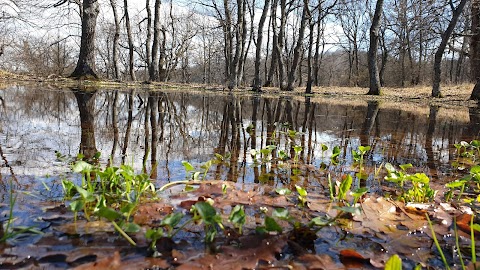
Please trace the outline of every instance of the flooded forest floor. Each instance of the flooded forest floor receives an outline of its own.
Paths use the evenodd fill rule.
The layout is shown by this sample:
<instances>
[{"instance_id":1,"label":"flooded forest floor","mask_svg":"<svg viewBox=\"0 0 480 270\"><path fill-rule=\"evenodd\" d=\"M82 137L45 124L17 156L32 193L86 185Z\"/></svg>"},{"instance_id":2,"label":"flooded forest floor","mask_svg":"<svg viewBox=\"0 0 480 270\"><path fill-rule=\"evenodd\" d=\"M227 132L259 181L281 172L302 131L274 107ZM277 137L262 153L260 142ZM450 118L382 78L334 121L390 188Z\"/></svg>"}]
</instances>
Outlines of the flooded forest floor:
<instances>
[{"instance_id":1,"label":"flooded forest floor","mask_svg":"<svg viewBox=\"0 0 480 270\"><path fill-rule=\"evenodd\" d=\"M217 86L100 82L77 82L61 78L26 78L0 72L0 156L0 269L380 269L398 269L393 265L401 263L404 269L477 269L480 199L480 110L475 102L467 100L474 85L446 86L442 88L443 98L430 98L430 87L401 88L385 88L379 97L366 96L367 88L313 88L313 95L305 95L300 88L292 94L267 87L261 95L241 88L231 92Z\"/></svg>"}]
</instances>

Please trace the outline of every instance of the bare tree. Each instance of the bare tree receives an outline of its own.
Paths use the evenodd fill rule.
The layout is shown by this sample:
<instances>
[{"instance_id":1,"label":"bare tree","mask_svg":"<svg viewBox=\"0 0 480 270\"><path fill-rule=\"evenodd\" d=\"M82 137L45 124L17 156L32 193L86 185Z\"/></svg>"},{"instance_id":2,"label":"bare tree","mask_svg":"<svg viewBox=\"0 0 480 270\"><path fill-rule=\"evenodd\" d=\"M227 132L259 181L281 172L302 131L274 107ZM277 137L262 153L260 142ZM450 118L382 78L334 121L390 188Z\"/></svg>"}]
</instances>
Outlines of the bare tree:
<instances>
[{"instance_id":1,"label":"bare tree","mask_svg":"<svg viewBox=\"0 0 480 270\"><path fill-rule=\"evenodd\" d=\"M255 65L255 69L253 85L253 91L257 92L261 91L262 83L260 77L261 52L263 39L263 29L267 14L270 4L270 0L265 0L265 1L259 23L258 29L256 46Z\"/></svg>"},{"instance_id":2,"label":"bare tree","mask_svg":"<svg viewBox=\"0 0 480 270\"><path fill-rule=\"evenodd\" d=\"M129 71L130 77L132 81L136 81L136 78L134 66L134 47L132 34L131 30L131 26L129 14L128 9L128 0L124 0L124 12L125 26L127 33L128 42L129 56Z\"/></svg>"},{"instance_id":3,"label":"bare tree","mask_svg":"<svg viewBox=\"0 0 480 270\"><path fill-rule=\"evenodd\" d=\"M151 52L151 58L152 60L150 65L149 74L149 80L152 81L157 81L159 78L159 58L158 58L160 43L160 37L161 29L160 18L160 14L161 0L155 0L154 13L154 21L153 28L154 26L153 40Z\"/></svg>"},{"instance_id":4,"label":"bare tree","mask_svg":"<svg viewBox=\"0 0 480 270\"><path fill-rule=\"evenodd\" d=\"M118 80L119 78L118 56L118 46L120 35L120 22L118 16L117 5L115 0L110 0L110 5L111 5L114 18L115 29L114 33L114 37L112 47L112 59L114 71L114 78Z\"/></svg>"},{"instance_id":5,"label":"bare tree","mask_svg":"<svg viewBox=\"0 0 480 270\"><path fill-rule=\"evenodd\" d=\"M95 71L95 34L96 22L99 11L99 4L97 0L84 0L82 6L81 18L82 24L82 28L80 50L78 59L76 67L70 77L79 79L83 78L94 79L99 79Z\"/></svg>"},{"instance_id":6,"label":"bare tree","mask_svg":"<svg viewBox=\"0 0 480 270\"><path fill-rule=\"evenodd\" d=\"M480 0L472 0L471 7L471 19L472 17L471 26L471 31L472 33L470 45L470 55L471 67L472 79L475 80L475 86L472 91L470 99L478 101L480 100Z\"/></svg>"},{"instance_id":7,"label":"bare tree","mask_svg":"<svg viewBox=\"0 0 480 270\"><path fill-rule=\"evenodd\" d=\"M305 33L306 24L309 19L310 21L311 13L309 7L309 0L303 0L303 9L300 26L298 30L299 32L298 39L296 45L294 49L293 58L291 65L290 71L288 75L288 82L286 90L289 91L294 91L294 84L296 79L295 76L300 59L301 50L303 45L303 41Z\"/></svg>"},{"instance_id":8,"label":"bare tree","mask_svg":"<svg viewBox=\"0 0 480 270\"><path fill-rule=\"evenodd\" d=\"M374 15L372 19L372 23L370 29L370 44L368 54L368 65L370 82L368 95L380 95L381 93L380 77L378 67L377 60L378 50L381 19L381 16L383 12L383 0L377 0Z\"/></svg>"},{"instance_id":9,"label":"bare tree","mask_svg":"<svg viewBox=\"0 0 480 270\"><path fill-rule=\"evenodd\" d=\"M434 65L433 84L431 97L441 97L440 83L441 81L441 63L446 46L449 39L454 30L454 29L459 18L467 1L468 0L461 0L456 9L454 6L453 0L449 0L449 4L452 10L452 18L449 23L447 28L442 35L441 42L435 54Z\"/></svg>"}]
</instances>

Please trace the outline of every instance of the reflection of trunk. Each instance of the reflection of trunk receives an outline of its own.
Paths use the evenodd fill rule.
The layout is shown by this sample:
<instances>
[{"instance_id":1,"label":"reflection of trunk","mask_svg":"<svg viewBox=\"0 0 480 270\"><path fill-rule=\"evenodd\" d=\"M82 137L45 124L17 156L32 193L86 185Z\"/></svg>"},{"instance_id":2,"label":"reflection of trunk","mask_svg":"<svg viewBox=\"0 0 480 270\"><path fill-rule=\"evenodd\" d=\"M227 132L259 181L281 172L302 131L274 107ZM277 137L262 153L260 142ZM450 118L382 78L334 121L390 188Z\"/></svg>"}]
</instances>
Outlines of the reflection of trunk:
<instances>
[{"instance_id":1,"label":"reflection of trunk","mask_svg":"<svg viewBox=\"0 0 480 270\"><path fill-rule=\"evenodd\" d=\"M81 128L81 140L79 149L79 153L83 154L86 161L90 160L94 157L97 152L95 140L94 108L95 104L95 92L87 92L77 89L73 89L76 98L79 111Z\"/></svg>"},{"instance_id":2,"label":"reflection of trunk","mask_svg":"<svg viewBox=\"0 0 480 270\"><path fill-rule=\"evenodd\" d=\"M119 136L118 123L117 111L118 95L118 91L117 89L114 93L114 97L112 107L112 119L113 139L113 143L111 153L110 162L112 165L114 158L115 153L118 145Z\"/></svg>"},{"instance_id":3,"label":"reflection of trunk","mask_svg":"<svg viewBox=\"0 0 480 270\"><path fill-rule=\"evenodd\" d=\"M368 138L375 122L377 115L379 111L379 102L377 101L368 101L367 113L365 119L362 129L361 144L364 145L369 145Z\"/></svg>"},{"instance_id":4,"label":"reflection of trunk","mask_svg":"<svg viewBox=\"0 0 480 270\"><path fill-rule=\"evenodd\" d=\"M257 149L257 138L256 134L257 124L257 116L259 104L260 102L259 97L253 95L252 100L252 120L251 118L252 123L252 127L250 135L251 145L250 143L250 148L253 149ZM253 168L254 172L254 182L258 184L258 177L259 175L258 166L254 166Z\"/></svg>"},{"instance_id":5,"label":"reflection of trunk","mask_svg":"<svg viewBox=\"0 0 480 270\"><path fill-rule=\"evenodd\" d=\"M151 172L150 177L154 179L157 177L157 168L158 164L157 159L157 148L159 139L158 138L158 123L157 119L158 109L158 105L159 97L157 92L153 92L155 93L150 93L148 99L148 103L150 103L150 114L151 136Z\"/></svg>"},{"instance_id":6,"label":"reflection of trunk","mask_svg":"<svg viewBox=\"0 0 480 270\"><path fill-rule=\"evenodd\" d=\"M433 144L433 135L435 130L437 114L438 110L438 106L432 105L430 107L430 112L429 116L428 127L426 135L426 139L425 148L427 156L427 165L431 171L430 170L430 174L431 176L435 176L437 175L435 163L435 159L433 149L434 145Z\"/></svg>"},{"instance_id":7,"label":"reflection of trunk","mask_svg":"<svg viewBox=\"0 0 480 270\"><path fill-rule=\"evenodd\" d=\"M128 96L128 111L127 126L125 131L124 144L122 150L122 164L126 163L125 162L126 156L126 152L128 147L131 128L133 120L133 112L134 94L134 90L131 90L131 91Z\"/></svg>"},{"instance_id":8,"label":"reflection of trunk","mask_svg":"<svg viewBox=\"0 0 480 270\"><path fill-rule=\"evenodd\" d=\"M469 107L469 115L470 121L466 131L467 136L474 138L478 137L480 134L480 107L476 106L478 107Z\"/></svg>"}]
</instances>

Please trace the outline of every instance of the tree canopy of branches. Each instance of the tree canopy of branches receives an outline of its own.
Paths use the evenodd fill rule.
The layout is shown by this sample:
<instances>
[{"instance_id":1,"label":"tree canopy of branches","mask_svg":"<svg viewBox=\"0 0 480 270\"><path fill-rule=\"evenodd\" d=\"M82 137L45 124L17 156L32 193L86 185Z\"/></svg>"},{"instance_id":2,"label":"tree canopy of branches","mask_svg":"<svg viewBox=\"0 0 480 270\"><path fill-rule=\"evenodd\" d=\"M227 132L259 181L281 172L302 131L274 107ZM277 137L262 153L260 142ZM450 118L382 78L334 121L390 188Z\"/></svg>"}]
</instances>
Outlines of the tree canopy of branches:
<instances>
[{"instance_id":1,"label":"tree canopy of branches","mask_svg":"<svg viewBox=\"0 0 480 270\"><path fill-rule=\"evenodd\" d=\"M370 87L369 94L378 94L383 86L402 87L420 84L433 85L433 96L439 93L439 82L453 83L474 82L479 80L478 18L479 0L472 0L468 9L463 9L468 0L417 1L413 0L381 0L364 2L352 0L199 0L186 4L180 1L147 0L142 6L128 0L100 2L93 0L74 1L70 0L29 0L7 13L8 3L0 5L0 56L0 68L39 75L69 75L73 77L102 78L121 80L167 81L190 83L217 84L229 89L241 87L261 91L262 87L277 87L283 90L305 89L305 93L313 93L314 87L329 86L349 86ZM472 99L479 99L480 85L472 94ZM26 30L11 35L18 28Z\"/></svg>"}]
</instances>

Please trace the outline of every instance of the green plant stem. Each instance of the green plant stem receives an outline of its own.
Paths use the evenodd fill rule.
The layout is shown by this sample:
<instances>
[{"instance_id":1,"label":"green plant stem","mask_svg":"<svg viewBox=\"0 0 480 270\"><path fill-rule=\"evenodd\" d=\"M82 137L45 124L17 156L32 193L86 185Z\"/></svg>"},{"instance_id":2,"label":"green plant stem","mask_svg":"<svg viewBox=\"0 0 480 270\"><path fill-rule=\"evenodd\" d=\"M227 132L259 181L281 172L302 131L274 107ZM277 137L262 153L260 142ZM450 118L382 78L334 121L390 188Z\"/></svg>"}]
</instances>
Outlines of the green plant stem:
<instances>
[{"instance_id":1,"label":"green plant stem","mask_svg":"<svg viewBox=\"0 0 480 270\"><path fill-rule=\"evenodd\" d=\"M124 230L119 227L117 223L113 220L111 221L116 230L128 241L131 245L136 246L136 244L132 238L127 234L126 234Z\"/></svg>"},{"instance_id":2,"label":"green plant stem","mask_svg":"<svg viewBox=\"0 0 480 270\"><path fill-rule=\"evenodd\" d=\"M454 215L454 219L453 226L454 224L455 241L457 251L462 268L464 270L466 269L465 266L460 249L458 233L456 222L456 218Z\"/></svg>"},{"instance_id":3,"label":"green plant stem","mask_svg":"<svg viewBox=\"0 0 480 270\"><path fill-rule=\"evenodd\" d=\"M443 252L438 241L436 237L436 234L433 228L431 220L429 218L428 213L425 214L428 221L429 227L431 231L434 242L439 253L441 257L445 267L446 267L446 269L450 270L450 268L445 257Z\"/></svg>"},{"instance_id":4,"label":"green plant stem","mask_svg":"<svg viewBox=\"0 0 480 270\"><path fill-rule=\"evenodd\" d=\"M471 236L470 234L471 240L471 246L472 262L474 265L474 269L476 269L476 259L475 242L475 238L473 226L473 221L474 217L472 214L470 224Z\"/></svg>"},{"instance_id":5,"label":"green plant stem","mask_svg":"<svg viewBox=\"0 0 480 270\"><path fill-rule=\"evenodd\" d=\"M184 228L189 224L193 222L193 219L191 219L189 220L183 224L179 228L169 235L170 238L174 237L178 232Z\"/></svg>"},{"instance_id":6,"label":"green plant stem","mask_svg":"<svg viewBox=\"0 0 480 270\"><path fill-rule=\"evenodd\" d=\"M159 191L163 191L169 188L174 186L179 185L186 184L184 185L195 184L199 184L203 182L199 180L183 180L181 181L177 181L169 183L166 184L161 187L160 187Z\"/></svg>"}]
</instances>

